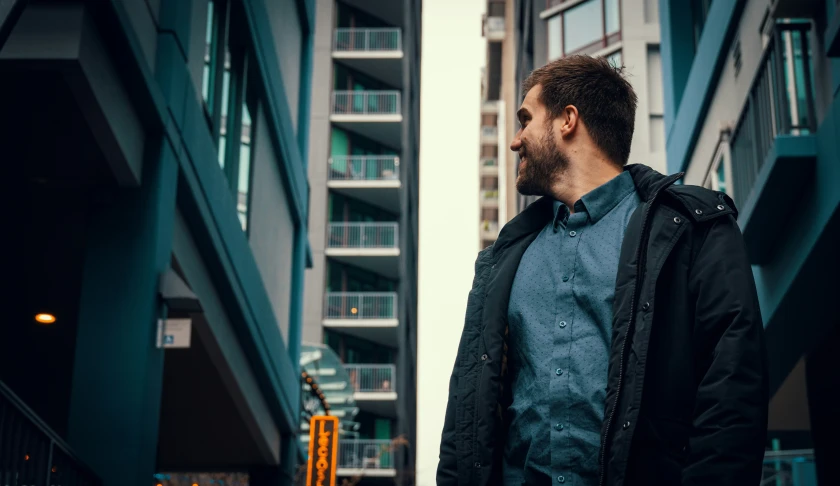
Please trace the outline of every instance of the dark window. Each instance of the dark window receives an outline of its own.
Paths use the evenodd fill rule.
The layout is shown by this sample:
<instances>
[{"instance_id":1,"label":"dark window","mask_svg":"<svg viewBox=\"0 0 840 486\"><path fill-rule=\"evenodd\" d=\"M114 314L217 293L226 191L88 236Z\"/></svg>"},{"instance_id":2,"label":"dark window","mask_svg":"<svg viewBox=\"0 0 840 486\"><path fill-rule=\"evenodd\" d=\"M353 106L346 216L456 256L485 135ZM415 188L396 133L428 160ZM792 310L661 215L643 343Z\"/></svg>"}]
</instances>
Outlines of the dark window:
<instances>
[{"instance_id":1,"label":"dark window","mask_svg":"<svg viewBox=\"0 0 840 486\"><path fill-rule=\"evenodd\" d=\"M711 7L712 0L691 0L691 6L695 52L696 52L702 34L703 28Z\"/></svg>"},{"instance_id":2,"label":"dark window","mask_svg":"<svg viewBox=\"0 0 840 486\"><path fill-rule=\"evenodd\" d=\"M249 209L254 136L257 96L253 81L249 83L249 79L256 79L253 66L249 67L249 60L253 58L244 13L240 4L224 0L209 0L205 40L206 44L202 85L202 95L205 113L217 151L219 164L224 172L235 199L237 212L243 230L247 231Z\"/></svg>"}]
</instances>

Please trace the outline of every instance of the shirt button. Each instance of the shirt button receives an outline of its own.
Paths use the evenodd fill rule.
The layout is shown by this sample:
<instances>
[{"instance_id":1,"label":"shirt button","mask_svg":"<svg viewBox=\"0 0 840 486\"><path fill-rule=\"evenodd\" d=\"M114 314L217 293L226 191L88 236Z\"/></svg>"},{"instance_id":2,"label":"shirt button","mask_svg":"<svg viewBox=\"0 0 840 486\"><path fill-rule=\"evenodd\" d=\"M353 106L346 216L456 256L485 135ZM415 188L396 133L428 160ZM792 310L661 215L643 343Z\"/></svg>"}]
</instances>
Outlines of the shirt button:
<instances>
[{"instance_id":1,"label":"shirt button","mask_svg":"<svg viewBox=\"0 0 840 486\"><path fill-rule=\"evenodd\" d=\"M565 481L565 477L561 475L557 477L557 481L560 483L564 483Z\"/></svg>"},{"instance_id":2,"label":"shirt button","mask_svg":"<svg viewBox=\"0 0 840 486\"><path fill-rule=\"evenodd\" d=\"M577 235L577 232L573 230L569 232L569 236L573 237Z\"/></svg>"},{"instance_id":3,"label":"shirt button","mask_svg":"<svg viewBox=\"0 0 840 486\"><path fill-rule=\"evenodd\" d=\"M567 282L569 280L569 276L568 275L564 275L562 278L563 283L564 282Z\"/></svg>"},{"instance_id":4,"label":"shirt button","mask_svg":"<svg viewBox=\"0 0 840 486\"><path fill-rule=\"evenodd\" d=\"M556 373L559 377L559 375L562 375L563 371L562 369L558 368L556 369Z\"/></svg>"},{"instance_id":5,"label":"shirt button","mask_svg":"<svg viewBox=\"0 0 840 486\"><path fill-rule=\"evenodd\" d=\"M565 328L567 324L566 321L561 321L560 320L559 325L561 328Z\"/></svg>"},{"instance_id":6,"label":"shirt button","mask_svg":"<svg viewBox=\"0 0 840 486\"><path fill-rule=\"evenodd\" d=\"M555 429L559 431L563 430L564 427L562 423L558 423L555 425Z\"/></svg>"}]
</instances>

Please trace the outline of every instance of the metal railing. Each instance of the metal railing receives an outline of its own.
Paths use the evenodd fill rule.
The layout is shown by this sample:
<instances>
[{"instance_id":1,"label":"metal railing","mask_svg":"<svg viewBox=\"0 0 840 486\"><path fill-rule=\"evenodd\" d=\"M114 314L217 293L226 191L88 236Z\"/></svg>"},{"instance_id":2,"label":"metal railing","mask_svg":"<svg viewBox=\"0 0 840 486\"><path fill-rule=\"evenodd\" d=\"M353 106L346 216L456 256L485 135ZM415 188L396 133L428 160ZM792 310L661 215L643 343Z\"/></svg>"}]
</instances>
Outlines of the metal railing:
<instances>
[{"instance_id":1,"label":"metal railing","mask_svg":"<svg viewBox=\"0 0 840 486\"><path fill-rule=\"evenodd\" d=\"M328 248L381 249L398 248L398 223L394 222L377 223L373 222L369 223L339 222L339 223L329 223Z\"/></svg>"},{"instance_id":2,"label":"metal railing","mask_svg":"<svg viewBox=\"0 0 840 486\"><path fill-rule=\"evenodd\" d=\"M499 229L499 223L495 221L483 220L480 225L480 230L485 233L490 233L494 235L498 235Z\"/></svg>"},{"instance_id":3,"label":"metal railing","mask_svg":"<svg viewBox=\"0 0 840 486\"><path fill-rule=\"evenodd\" d=\"M395 365L363 364L345 364L344 367L350 377L350 382L356 392L392 392L396 391L395 382L396 372Z\"/></svg>"},{"instance_id":4,"label":"metal railing","mask_svg":"<svg viewBox=\"0 0 840 486\"><path fill-rule=\"evenodd\" d=\"M36 415L4 384L0 381L0 484L5 485L47 486L54 485L77 486L101 486L101 480L70 451L69 446Z\"/></svg>"},{"instance_id":5,"label":"metal railing","mask_svg":"<svg viewBox=\"0 0 840 486\"><path fill-rule=\"evenodd\" d=\"M368 115L401 114L401 95L399 91L383 91L336 91L333 93L332 108L332 114L347 115Z\"/></svg>"},{"instance_id":6,"label":"metal railing","mask_svg":"<svg viewBox=\"0 0 840 486\"><path fill-rule=\"evenodd\" d=\"M338 468L366 469L391 469L395 468L393 457L393 448L391 440L340 440L339 444L338 459Z\"/></svg>"},{"instance_id":7,"label":"metal railing","mask_svg":"<svg viewBox=\"0 0 840 486\"><path fill-rule=\"evenodd\" d=\"M482 158L481 161L481 166L484 167L498 167L498 159L494 157L490 157L486 158Z\"/></svg>"},{"instance_id":8,"label":"metal railing","mask_svg":"<svg viewBox=\"0 0 840 486\"><path fill-rule=\"evenodd\" d=\"M762 168L766 157L778 135L802 135L813 133L816 127L811 67L811 55L808 39L809 24L778 24L765 49L746 101L731 137L732 173L735 205L742 206L751 192L758 174Z\"/></svg>"},{"instance_id":9,"label":"metal railing","mask_svg":"<svg viewBox=\"0 0 840 486\"><path fill-rule=\"evenodd\" d=\"M495 139L498 135L498 130L496 126L481 126L481 134L482 138L491 138Z\"/></svg>"},{"instance_id":10,"label":"metal railing","mask_svg":"<svg viewBox=\"0 0 840 486\"><path fill-rule=\"evenodd\" d=\"M489 190L481 190L481 197L482 201L498 201L498 189L491 189Z\"/></svg>"},{"instance_id":11,"label":"metal railing","mask_svg":"<svg viewBox=\"0 0 840 486\"><path fill-rule=\"evenodd\" d=\"M349 28L338 28L335 30L334 47L334 51L343 52L396 52L402 50L401 30L397 28L369 28L365 29Z\"/></svg>"},{"instance_id":12,"label":"metal railing","mask_svg":"<svg viewBox=\"0 0 840 486\"><path fill-rule=\"evenodd\" d=\"M769 451L765 453L761 486L816 486L817 482L815 461L812 448L807 450Z\"/></svg>"},{"instance_id":13,"label":"metal railing","mask_svg":"<svg viewBox=\"0 0 840 486\"><path fill-rule=\"evenodd\" d=\"M362 319L366 320L375 319L397 319L397 294L393 292L383 292L379 293L369 292L329 292L326 294L325 313L325 319Z\"/></svg>"},{"instance_id":14,"label":"metal railing","mask_svg":"<svg viewBox=\"0 0 840 486\"><path fill-rule=\"evenodd\" d=\"M399 180L399 157L392 155L386 155L382 156L334 156L329 159L329 180L365 180L369 181L380 180Z\"/></svg>"}]
</instances>

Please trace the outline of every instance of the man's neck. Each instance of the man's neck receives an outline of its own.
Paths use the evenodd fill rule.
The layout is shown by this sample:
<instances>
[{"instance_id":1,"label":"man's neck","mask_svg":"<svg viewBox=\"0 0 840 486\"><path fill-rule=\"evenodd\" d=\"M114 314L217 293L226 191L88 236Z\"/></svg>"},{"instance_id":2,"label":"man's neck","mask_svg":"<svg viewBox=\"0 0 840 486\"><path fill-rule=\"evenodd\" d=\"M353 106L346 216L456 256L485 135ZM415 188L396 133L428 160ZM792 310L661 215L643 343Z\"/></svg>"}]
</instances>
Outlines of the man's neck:
<instances>
[{"instance_id":1,"label":"man's neck","mask_svg":"<svg viewBox=\"0 0 840 486\"><path fill-rule=\"evenodd\" d=\"M584 195L601 186L622 173L622 169L606 160L593 163L575 164L570 164L553 188L551 196L563 203L569 208L570 212L574 212L574 204Z\"/></svg>"}]
</instances>

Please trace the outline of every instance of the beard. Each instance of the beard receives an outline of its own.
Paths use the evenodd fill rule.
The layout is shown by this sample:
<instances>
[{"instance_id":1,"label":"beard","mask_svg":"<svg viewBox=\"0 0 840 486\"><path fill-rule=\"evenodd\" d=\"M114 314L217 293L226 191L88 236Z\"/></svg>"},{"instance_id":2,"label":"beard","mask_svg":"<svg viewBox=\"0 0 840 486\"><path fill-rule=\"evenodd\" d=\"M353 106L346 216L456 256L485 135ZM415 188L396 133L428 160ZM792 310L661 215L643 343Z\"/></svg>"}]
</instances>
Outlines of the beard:
<instances>
[{"instance_id":1,"label":"beard","mask_svg":"<svg viewBox=\"0 0 840 486\"><path fill-rule=\"evenodd\" d=\"M519 193L526 196L544 196L552 194L552 188L568 167L569 163L568 157L557 147L553 131L548 129L542 139L536 142L523 145L525 164L521 165L516 182L516 186ZM519 155L522 156L522 148Z\"/></svg>"}]
</instances>

